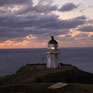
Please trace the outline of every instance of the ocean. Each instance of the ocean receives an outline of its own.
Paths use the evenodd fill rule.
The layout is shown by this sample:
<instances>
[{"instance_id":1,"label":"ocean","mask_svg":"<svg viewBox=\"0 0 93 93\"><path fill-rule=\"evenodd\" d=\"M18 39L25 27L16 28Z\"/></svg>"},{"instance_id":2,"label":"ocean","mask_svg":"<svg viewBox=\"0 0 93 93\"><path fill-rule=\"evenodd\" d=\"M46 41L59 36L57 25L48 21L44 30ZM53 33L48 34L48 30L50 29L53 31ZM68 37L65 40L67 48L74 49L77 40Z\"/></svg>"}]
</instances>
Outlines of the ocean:
<instances>
[{"instance_id":1,"label":"ocean","mask_svg":"<svg viewBox=\"0 0 93 93\"><path fill-rule=\"evenodd\" d=\"M20 67L25 65L26 64L44 63L48 62L47 61L46 56L47 49L0 49L0 76L3 76L15 73ZM93 73L93 48L62 48L60 49L59 50L60 54L59 55L59 62L61 62L65 64L70 64L77 67L82 70L88 72ZM45 59L43 62L41 59L43 56Z\"/></svg>"}]
</instances>

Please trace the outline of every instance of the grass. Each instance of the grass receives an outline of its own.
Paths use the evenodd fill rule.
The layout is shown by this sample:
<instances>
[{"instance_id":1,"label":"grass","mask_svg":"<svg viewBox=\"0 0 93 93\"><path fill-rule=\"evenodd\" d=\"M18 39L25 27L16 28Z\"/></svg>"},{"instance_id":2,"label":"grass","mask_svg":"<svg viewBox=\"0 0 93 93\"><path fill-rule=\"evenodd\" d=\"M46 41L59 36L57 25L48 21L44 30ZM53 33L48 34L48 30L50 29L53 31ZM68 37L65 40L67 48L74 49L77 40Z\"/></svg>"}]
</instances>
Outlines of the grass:
<instances>
[{"instance_id":1,"label":"grass","mask_svg":"<svg viewBox=\"0 0 93 93\"><path fill-rule=\"evenodd\" d=\"M63 88L57 89L51 90L53 89L49 89L47 88L53 84L54 83L33 83L25 85L18 86L20 85L14 86L2 87L4 88L0 89L0 93L93 93L93 84L84 84L76 83L72 84L74 83L69 83L68 86L67 86ZM8 89L9 92L7 92Z\"/></svg>"},{"instance_id":2,"label":"grass","mask_svg":"<svg viewBox=\"0 0 93 93\"><path fill-rule=\"evenodd\" d=\"M29 71L27 70L25 71L19 72L14 74L1 77L0 78L0 86L1 86L5 85L14 80L18 78L23 75L28 73L32 71L30 69Z\"/></svg>"},{"instance_id":3,"label":"grass","mask_svg":"<svg viewBox=\"0 0 93 93\"><path fill-rule=\"evenodd\" d=\"M78 82L76 83L93 83L93 74L91 74L78 70L74 68L71 69L65 70L61 70L55 73L47 74L43 76L39 76L39 75L36 77L35 82L43 82L41 83L52 82L50 83L55 82L65 82L72 83L70 82L74 83Z\"/></svg>"},{"instance_id":4,"label":"grass","mask_svg":"<svg viewBox=\"0 0 93 93\"><path fill-rule=\"evenodd\" d=\"M25 83L38 83L36 82L41 83L50 83L48 82L52 83L55 82L53 83L60 82L65 82L72 83L70 82L75 83L91 83L89 84L93 83L93 74L88 73L80 70L75 67L71 66L66 67L68 66L63 66L63 68L61 69L46 69L42 70L34 75L34 76L28 79Z\"/></svg>"},{"instance_id":5,"label":"grass","mask_svg":"<svg viewBox=\"0 0 93 93\"><path fill-rule=\"evenodd\" d=\"M58 93L62 93L60 92L65 93L93 93L93 84L85 84L73 83L75 84L71 83L66 87L62 88L57 91Z\"/></svg>"},{"instance_id":6,"label":"grass","mask_svg":"<svg viewBox=\"0 0 93 93\"><path fill-rule=\"evenodd\" d=\"M33 71L33 70L30 69L30 67L25 67L27 66L22 67L17 73L10 75L2 77L0 77L0 93L89 93L93 93L93 74L88 73L80 70L75 67L71 66L66 66L66 65L61 68L63 69L43 69L36 73L30 78L28 78L25 82L20 85L10 86L5 86L1 87L2 85L6 85L13 80L15 80L21 76L23 76ZM53 90L48 89L49 86L57 82L64 82L68 83L68 86L59 89ZM83 84L84 83L92 83L90 84ZM81 82L82 84L80 84ZM8 92L7 91L8 89Z\"/></svg>"},{"instance_id":7,"label":"grass","mask_svg":"<svg viewBox=\"0 0 93 93\"><path fill-rule=\"evenodd\" d=\"M32 77L27 80L26 83L36 82L35 81L35 80L41 77L49 75L54 74L58 72L62 72L74 69L76 68L72 67L67 66L69 67L65 66L61 69L44 69L39 71L41 72L39 72Z\"/></svg>"}]
</instances>

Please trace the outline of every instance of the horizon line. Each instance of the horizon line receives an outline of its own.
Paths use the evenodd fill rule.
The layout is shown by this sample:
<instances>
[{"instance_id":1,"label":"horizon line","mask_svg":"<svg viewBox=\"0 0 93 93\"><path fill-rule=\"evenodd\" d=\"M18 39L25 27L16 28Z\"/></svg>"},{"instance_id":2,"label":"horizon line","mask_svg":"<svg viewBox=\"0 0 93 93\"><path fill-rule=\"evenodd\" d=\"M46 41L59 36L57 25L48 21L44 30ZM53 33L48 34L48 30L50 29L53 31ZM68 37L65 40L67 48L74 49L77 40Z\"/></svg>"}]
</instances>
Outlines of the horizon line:
<instances>
[{"instance_id":1,"label":"horizon line","mask_svg":"<svg viewBox=\"0 0 93 93\"><path fill-rule=\"evenodd\" d=\"M0 48L0 50L5 49L48 49L46 48ZM59 47L59 49L64 48L93 48L93 47Z\"/></svg>"}]
</instances>

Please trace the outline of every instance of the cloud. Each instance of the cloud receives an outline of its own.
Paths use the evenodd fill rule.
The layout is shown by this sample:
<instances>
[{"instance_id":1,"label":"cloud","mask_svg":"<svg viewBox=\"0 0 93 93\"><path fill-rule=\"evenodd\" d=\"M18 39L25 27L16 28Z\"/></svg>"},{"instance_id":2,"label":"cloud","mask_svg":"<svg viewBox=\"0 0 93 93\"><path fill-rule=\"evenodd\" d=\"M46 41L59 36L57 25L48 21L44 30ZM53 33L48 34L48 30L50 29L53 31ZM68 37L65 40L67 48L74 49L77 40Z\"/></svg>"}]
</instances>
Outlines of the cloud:
<instances>
[{"instance_id":1,"label":"cloud","mask_svg":"<svg viewBox=\"0 0 93 93\"><path fill-rule=\"evenodd\" d=\"M93 40L93 35L91 35L90 38L90 40Z\"/></svg>"},{"instance_id":2,"label":"cloud","mask_svg":"<svg viewBox=\"0 0 93 93\"><path fill-rule=\"evenodd\" d=\"M82 25L87 24L87 18L84 16L80 16L74 17L70 19L59 19L59 15L58 17L57 15L52 13L52 11L59 11L57 6L53 4L52 0L38 0L38 2L36 3L33 2L33 0L0 0L0 42L4 42L6 44L8 42L8 44L11 44L11 42L8 41L7 40L13 41L12 44L20 45L22 41L27 40L29 41L30 40L34 42L45 42L51 34L52 35L57 36L55 37L62 36L58 38L60 39L59 40L72 40L76 39L67 33L69 33L71 29L76 28ZM74 9L78 8L78 5L76 5L72 3L68 3L64 5L63 5L60 10L61 11L65 12L66 11L70 11ZM79 35L75 37L84 37ZM18 43L14 43L16 42L20 42L20 44ZM79 27L78 29L80 29Z\"/></svg>"},{"instance_id":3,"label":"cloud","mask_svg":"<svg viewBox=\"0 0 93 93\"><path fill-rule=\"evenodd\" d=\"M73 42L74 39L71 35L67 34L66 33L64 37L63 34L62 35L58 35L59 40L65 40L69 41L72 40Z\"/></svg>"},{"instance_id":4,"label":"cloud","mask_svg":"<svg viewBox=\"0 0 93 93\"><path fill-rule=\"evenodd\" d=\"M31 13L35 14L42 13L51 12L57 10L57 6L53 5L39 5L33 6L29 5L22 8L22 9L16 12L16 14L20 14Z\"/></svg>"},{"instance_id":5,"label":"cloud","mask_svg":"<svg viewBox=\"0 0 93 93\"><path fill-rule=\"evenodd\" d=\"M28 3L32 3L32 0L0 0L0 6L5 6L14 5L18 5Z\"/></svg>"},{"instance_id":6,"label":"cloud","mask_svg":"<svg viewBox=\"0 0 93 93\"><path fill-rule=\"evenodd\" d=\"M51 35L55 35L56 36L61 34L65 34L69 32L69 29L74 28L78 26L86 23L86 17L82 16L77 17L72 19L65 20L61 20L57 18L59 17L54 15L48 15L44 16L38 15L40 16L24 16L26 17L22 16L17 17L15 16L0 16L1 21L0 26L0 41L4 41L10 39L21 40L25 39L23 38L27 36L30 34L34 35L41 38L42 37L46 37ZM17 38L19 39L16 39Z\"/></svg>"},{"instance_id":7,"label":"cloud","mask_svg":"<svg viewBox=\"0 0 93 93\"><path fill-rule=\"evenodd\" d=\"M73 10L77 8L78 8L79 5L76 5L72 3L67 3L63 5L59 10L60 11L65 12Z\"/></svg>"},{"instance_id":8,"label":"cloud","mask_svg":"<svg viewBox=\"0 0 93 93\"><path fill-rule=\"evenodd\" d=\"M81 34L78 34L74 37L88 37L88 34L84 33L79 33Z\"/></svg>"},{"instance_id":9,"label":"cloud","mask_svg":"<svg viewBox=\"0 0 93 93\"><path fill-rule=\"evenodd\" d=\"M69 28L74 28L78 26L79 25L85 24L86 22L86 17L85 16L81 16L74 18L66 20L62 20L58 19L58 16L54 15L43 15L45 16L41 15L36 15L38 16L0 16L0 22L1 20L0 25L0 26L7 27L28 27L43 28L49 28L54 29L52 28L57 29L64 28L62 29Z\"/></svg>"},{"instance_id":10,"label":"cloud","mask_svg":"<svg viewBox=\"0 0 93 93\"><path fill-rule=\"evenodd\" d=\"M29 45L31 43L29 41L25 40L24 40L20 42L21 41L17 42L11 40L7 40L4 42L0 42L0 48L11 48L9 47L14 48L16 48L25 47Z\"/></svg>"},{"instance_id":11,"label":"cloud","mask_svg":"<svg viewBox=\"0 0 93 93\"><path fill-rule=\"evenodd\" d=\"M39 1L35 6L33 2L32 5L30 4L23 5L25 6L23 7L18 11L15 13L19 14L24 14L29 13L33 14L31 13L35 14L46 13L47 11L47 13L58 10L58 7L56 5L52 5L51 1L47 0L37 0Z\"/></svg>"},{"instance_id":12,"label":"cloud","mask_svg":"<svg viewBox=\"0 0 93 93\"><path fill-rule=\"evenodd\" d=\"M86 33L79 33L81 34L77 34L74 39L77 40L89 40L88 34Z\"/></svg>"},{"instance_id":13,"label":"cloud","mask_svg":"<svg viewBox=\"0 0 93 93\"><path fill-rule=\"evenodd\" d=\"M93 25L89 25L87 26L83 26L77 29L78 31L89 32L93 32Z\"/></svg>"},{"instance_id":14,"label":"cloud","mask_svg":"<svg viewBox=\"0 0 93 93\"><path fill-rule=\"evenodd\" d=\"M44 1L40 0L36 0L39 2L36 4L35 4L34 0L0 0L0 7L2 10L2 12L8 10L6 11L11 11L11 13L13 13L17 15L25 15L29 13L32 14L37 14L42 13L49 12L53 11L58 10L58 9L56 5L52 5L53 2L50 0L51 1L47 0L42 0Z\"/></svg>"},{"instance_id":15,"label":"cloud","mask_svg":"<svg viewBox=\"0 0 93 93\"><path fill-rule=\"evenodd\" d=\"M37 12L47 12L57 10L57 6L53 5L38 5L34 7L33 6L33 10Z\"/></svg>"}]
</instances>

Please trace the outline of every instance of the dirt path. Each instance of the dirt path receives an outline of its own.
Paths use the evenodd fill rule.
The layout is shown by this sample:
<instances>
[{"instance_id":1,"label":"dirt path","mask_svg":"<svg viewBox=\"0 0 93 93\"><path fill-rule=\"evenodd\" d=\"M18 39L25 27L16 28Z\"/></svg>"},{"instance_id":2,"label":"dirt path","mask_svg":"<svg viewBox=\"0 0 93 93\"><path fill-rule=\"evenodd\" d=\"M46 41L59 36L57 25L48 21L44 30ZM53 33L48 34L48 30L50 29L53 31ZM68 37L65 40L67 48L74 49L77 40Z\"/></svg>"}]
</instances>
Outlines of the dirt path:
<instances>
[{"instance_id":1,"label":"dirt path","mask_svg":"<svg viewBox=\"0 0 93 93\"><path fill-rule=\"evenodd\" d=\"M16 85L20 84L24 82L28 79L32 77L38 72L41 70L35 70L33 71L28 73L17 78L17 79L12 81L9 85Z\"/></svg>"}]
</instances>

